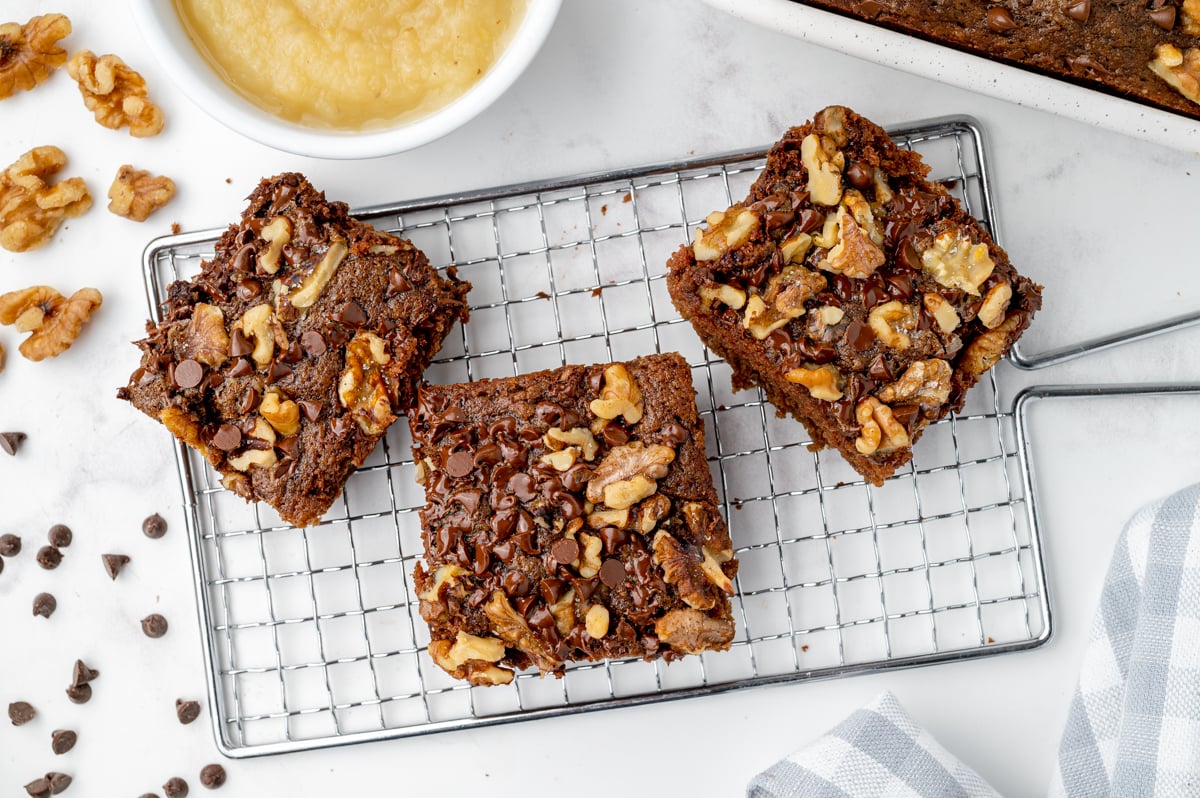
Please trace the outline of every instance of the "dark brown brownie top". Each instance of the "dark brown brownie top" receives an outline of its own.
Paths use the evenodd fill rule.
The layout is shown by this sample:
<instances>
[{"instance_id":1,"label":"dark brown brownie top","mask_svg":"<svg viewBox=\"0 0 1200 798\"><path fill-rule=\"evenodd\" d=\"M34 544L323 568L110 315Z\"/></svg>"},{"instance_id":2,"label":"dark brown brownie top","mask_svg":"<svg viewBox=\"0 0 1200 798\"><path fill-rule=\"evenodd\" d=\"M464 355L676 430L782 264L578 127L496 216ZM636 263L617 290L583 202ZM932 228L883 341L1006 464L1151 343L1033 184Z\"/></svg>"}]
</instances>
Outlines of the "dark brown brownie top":
<instances>
[{"instance_id":1,"label":"dark brown brownie top","mask_svg":"<svg viewBox=\"0 0 1200 798\"><path fill-rule=\"evenodd\" d=\"M572 366L511 378L448 386L421 386L417 411L410 417L418 475L425 485L427 504L421 513L426 560L414 570L422 615L431 627L430 656L452 675L480 684L504 683L512 679L511 668L533 667L558 674L566 661L629 656L653 658L727 647L734 634L728 598L736 568L726 524L720 515L705 455L703 427L695 406L690 370L680 355L651 355L623 364Z\"/></svg>"},{"instance_id":2,"label":"dark brown brownie top","mask_svg":"<svg viewBox=\"0 0 1200 798\"><path fill-rule=\"evenodd\" d=\"M706 342L737 364L744 352L755 352L756 374L738 373L739 384L786 384L805 401L785 402L784 408L799 415L818 416L836 433L823 442L879 459L909 446L926 424L961 406L967 389L1008 350L1041 305L1040 288L1015 272L1006 254L942 186L926 181L928 168L915 153L897 148L882 129L849 110L835 106L818 113L812 123L789 130L772 150L746 201L711 216L691 247L684 247L671 260L667 286L682 315L694 321Z\"/></svg>"},{"instance_id":3,"label":"dark brown brownie top","mask_svg":"<svg viewBox=\"0 0 1200 798\"><path fill-rule=\"evenodd\" d=\"M247 499L267 501L289 522L303 526L317 522L396 416L413 403L416 383L456 319L466 320L468 283L457 280L452 268L442 279L412 243L379 231L350 217L344 203L328 201L299 174L288 173L263 180L253 193L239 223L231 226L218 241L214 256L194 279L170 284L161 324L148 323L140 365L118 395L161 422L176 436L200 452L222 475L222 484Z\"/></svg>"},{"instance_id":4,"label":"dark brown brownie top","mask_svg":"<svg viewBox=\"0 0 1200 798\"><path fill-rule=\"evenodd\" d=\"M1194 117L1200 117L1200 104L1185 97L1153 73L1147 64L1155 60L1157 46L1168 44L1182 51L1200 46L1200 8L1182 0L1147 0L1143 2L1106 2L1087 0L1011 0L1005 3L982 3L977 0L939 0L933 3L915 3L908 0L800 0L804 4L852 16L885 27L991 59Z\"/></svg>"}]
</instances>

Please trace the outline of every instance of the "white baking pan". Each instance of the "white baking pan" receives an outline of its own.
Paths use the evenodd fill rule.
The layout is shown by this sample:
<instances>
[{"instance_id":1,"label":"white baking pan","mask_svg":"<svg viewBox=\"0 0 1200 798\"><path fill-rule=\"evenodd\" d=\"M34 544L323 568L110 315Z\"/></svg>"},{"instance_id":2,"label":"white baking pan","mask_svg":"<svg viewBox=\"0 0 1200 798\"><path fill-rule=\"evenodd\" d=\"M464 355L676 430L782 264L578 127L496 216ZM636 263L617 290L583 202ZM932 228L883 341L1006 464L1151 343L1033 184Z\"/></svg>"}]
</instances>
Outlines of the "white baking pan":
<instances>
[{"instance_id":1,"label":"white baking pan","mask_svg":"<svg viewBox=\"0 0 1200 798\"><path fill-rule=\"evenodd\" d=\"M787 0L704 0L707 4L747 21L870 61L1023 105L1044 110L1151 142L1190 152L1200 151L1200 121L1003 64Z\"/></svg>"}]
</instances>

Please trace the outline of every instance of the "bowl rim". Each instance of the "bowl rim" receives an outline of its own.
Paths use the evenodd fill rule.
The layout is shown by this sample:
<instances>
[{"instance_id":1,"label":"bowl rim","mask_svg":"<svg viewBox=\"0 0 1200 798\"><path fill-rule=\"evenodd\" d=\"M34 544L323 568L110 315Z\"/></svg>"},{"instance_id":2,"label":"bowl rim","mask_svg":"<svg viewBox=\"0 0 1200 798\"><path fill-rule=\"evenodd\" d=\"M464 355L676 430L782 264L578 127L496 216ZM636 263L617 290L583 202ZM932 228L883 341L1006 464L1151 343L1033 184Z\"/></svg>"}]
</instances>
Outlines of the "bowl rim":
<instances>
[{"instance_id":1,"label":"bowl rim","mask_svg":"<svg viewBox=\"0 0 1200 798\"><path fill-rule=\"evenodd\" d=\"M328 130L309 127L276 117L250 102L220 78L192 43L179 18L173 0L132 0L130 4L135 22L151 52L173 83L197 106L230 129L267 146L297 155L329 159L363 159L381 157L414 149L442 137L471 120L498 99L516 81L542 47L560 10L562 0L528 0L526 11L508 46L488 71L471 88L450 103L420 118L395 127L363 132Z\"/></svg>"}]
</instances>

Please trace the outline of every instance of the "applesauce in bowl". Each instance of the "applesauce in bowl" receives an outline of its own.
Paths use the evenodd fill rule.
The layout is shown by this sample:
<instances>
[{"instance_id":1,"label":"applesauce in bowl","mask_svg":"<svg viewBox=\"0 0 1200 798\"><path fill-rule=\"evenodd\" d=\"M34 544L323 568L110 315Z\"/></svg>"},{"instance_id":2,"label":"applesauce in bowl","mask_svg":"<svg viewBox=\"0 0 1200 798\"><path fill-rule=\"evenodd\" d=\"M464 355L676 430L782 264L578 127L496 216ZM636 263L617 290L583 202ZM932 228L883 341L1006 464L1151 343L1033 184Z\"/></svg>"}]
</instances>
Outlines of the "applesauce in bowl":
<instances>
[{"instance_id":1,"label":"applesauce in bowl","mask_svg":"<svg viewBox=\"0 0 1200 798\"><path fill-rule=\"evenodd\" d=\"M222 124L260 143L295 154L325 158L371 158L405 151L425 144L462 126L498 99L528 67L551 31L562 0L170 0L129 0L134 19L154 57L178 88L195 104Z\"/></svg>"},{"instance_id":2,"label":"applesauce in bowl","mask_svg":"<svg viewBox=\"0 0 1200 798\"><path fill-rule=\"evenodd\" d=\"M190 39L216 72L246 99L283 119L310 126L346 130L361 130L414 119L445 105L465 93L489 70L508 44L526 9L526 0L286 0L175 0L175 5Z\"/></svg>"}]
</instances>

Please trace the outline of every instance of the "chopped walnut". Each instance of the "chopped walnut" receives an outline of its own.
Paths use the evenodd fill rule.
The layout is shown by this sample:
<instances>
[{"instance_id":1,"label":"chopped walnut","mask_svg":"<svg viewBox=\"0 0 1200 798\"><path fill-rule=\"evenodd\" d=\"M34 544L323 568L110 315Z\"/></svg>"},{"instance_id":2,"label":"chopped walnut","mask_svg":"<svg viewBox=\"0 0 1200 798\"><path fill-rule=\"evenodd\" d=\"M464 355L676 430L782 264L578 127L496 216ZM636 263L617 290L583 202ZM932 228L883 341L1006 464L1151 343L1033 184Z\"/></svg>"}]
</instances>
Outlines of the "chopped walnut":
<instances>
[{"instance_id":1,"label":"chopped walnut","mask_svg":"<svg viewBox=\"0 0 1200 798\"><path fill-rule=\"evenodd\" d=\"M588 635L595 639L601 639L607 635L609 630L610 617L609 612L603 605L595 604L590 607L585 616L585 629Z\"/></svg>"},{"instance_id":2,"label":"chopped walnut","mask_svg":"<svg viewBox=\"0 0 1200 798\"><path fill-rule=\"evenodd\" d=\"M576 462L579 456L580 452L578 448L572 446L561 450L544 454L539 459L540 462L551 467L560 472L564 472L570 469Z\"/></svg>"},{"instance_id":3,"label":"chopped walnut","mask_svg":"<svg viewBox=\"0 0 1200 798\"><path fill-rule=\"evenodd\" d=\"M637 517L634 527L643 534L647 535L654 530L659 522L670 513L671 503L669 498L661 494L655 494L639 504L636 509Z\"/></svg>"},{"instance_id":4,"label":"chopped walnut","mask_svg":"<svg viewBox=\"0 0 1200 798\"><path fill-rule=\"evenodd\" d=\"M978 374L984 373L1003 357L1010 337L1014 335L1022 320L1020 314L1012 314L998 326L980 335L965 348L959 362L961 368L969 373Z\"/></svg>"},{"instance_id":5,"label":"chopped walnut","mask_svg":"<svg viewBox=\"0 0 1200 798\"><path fill-rule=\"evenodd\" d=\"M860 435L855 442L856 449L864 455L885 454L911 445L907 432L903 426L895 420L890 408L874 397L869 397L858 403L856 410L856 420L861 427Z\"/></svg>"},{"instance_id":6,"label":"chopped walnut","mask_svg":"<svg viewBox=\"0 0 1200 798\"><path fill-rule=\"evenodd\" d=\"M276 340L276 329L280 323L275 319L273 307L267 302L250 308L232 325L231 330L239 330L248 338L254 341L254 347L250 356L259 368L266 368L272 361Z\"/></svg>"},{"instance_id":7,"label":"chopped walnut","mask_svg":"<svg viewBox=\"0 0 1200 798\"><path fill-rule=\"evenodd\" d=\"M709 261L717 259L726 252L745 243L759 224L759 218L754 212L736 204L726 211L715 211L706 218L708 225L706 229L697 228L692 247L696 261Z\"/></svg>"},{"instance_id":8,"label":"chopped walnut","mask_svg":"<svg viewBox=\"0 0 1200 798\"><path fill-rule=\"evenodd\" d=\"M922 269L944 287L960 289L975 296L979 296L979 287L993 272L995 265L991 258L986 243L972 243L966 229L956 230L951 229L938 235L928 249L921 253Z\"/></svg>"},{"instance_id":9,"label":"chopped walnut","mask_svg":"<svg viewBox=\"0 0 1200 798\"><path fill-rule=\"evenodd\" d=\"M953 332L959 325L961 320L954 306L940 294L932 293L925 293L922 299L925 309L929 312L943 332L948 333Z\"/></svg>"},{"instance_id":10,"label":"chopped walnut","mask_svg":"<svg viewBox=\"0 0 1200 798\"><path fill-rule=\"evenodd\" d=\"M450 671L471 660L478 660L491 663L499 662L504 656L505 652L504 642L497 638L485 638L469 634L460 630L457 633L455 642L446 653L445 659L446 665L439 661L438 664ZM447 663L450 667L446 668Z\"/></svg>"},{"instance_id":11,"label":"chopped walnut","mask_svg":"<svg viewBox=\"0 0 1200 798\"><path fill-rule=\"evenodd\" d=\"M273 448L269 447L265 449L248 448L241 455L229 458L228 463L231 467L239 471L246 472L252 467L268 468L274 466L277 462L277 457ZM263 418L257 418L255 422L254 429L250 436L266 442L273 445L277 439L274 429Z\"/></svg>"},{"instance_id":12,"label":"chopped walnut","mask_svg":"<svg viewBox=\"0 0 1200 798\"><path fill-rule=\"evenodd\" d=\"M944 360L936 358L916 361L910 365L899 379L886 385L877 392L876 396L882 402L889 404L918 402L923 405L940 405L945 403L948 399L951 388L952 367Z\"/></svg>"},{"instance_id":13,"label":"chopped walnut","mask_svg":"<svg viewBox=\"0 0 1200 798\"><path fill-rule=\"evenodd\" d=\"M666 476L670 463L674 461L676 454L672 448L658 444L645 445L639 440L627 444L613 447L599 464L587 484L586 498L595 504L601 502L614 509L625 509L653 494L656 489L656 480Z\"/></svg>"},{"instance_id":14,"label":"chopped walnut","mask_svg":"<svg viewBox=\"0 0 1200 798\"><path fill-rule=\"evenodd\" d=\"M841 399L843 395L842 386L843 381L842 376L836 367L831 364L818 365L806 364L799 368L788 371L784 376L787 381L805 386L813 397L820 400L831 402Z\"/></svg>"},{"instance_id":15,"label":"chopped walnut","mask_svg":"<svg viewBox=\"0 0 1200 798\"><path fill-rule=\"evenodd\" d=\"M979 309L977 317L986 328L993 329L1000 325L1003 321L1013 293L1010 284L1006 282L1001 282L990 288Z\"/></svg>"},{"instance_id":16,"label":"chopped walnut","mask_svg":"<svg viewBox=\"0 0 1200 798\"><path fill-rule=\"evenodd\" d=\"M211 368L220 366L226 360L229 347L229 338L226 332L223 312L219 307L205 303L197 303L193 308L192 316L185 333L183 342L179 345L179 353L183 359L193 359Z\"/></svg>"},{"instance_id":17,"label":"chopped walnut","mask_svg":"<svg viewBox=\"0 0 1200 798\"><path fill-rule=\"evenodd\" d=\"M108 191L109 202L108 209L115 214L142 223L156 210L171 200L175 193L175 184L170 178L151 175L148 171L135 169L127 164L120 167L116 176Z\"/></svg>"},{"instance_id":18,"label":"chopped walnut","mask_svg":"<svg viewBox=\"0 0 1200 798\"><path fill-rule=\"evenodd\" d=\"M838 208L836 219L837 223L837 242L830 249L825 258L817 263L819 268L838 274L857 279L862 279L870 276L885 262L886 258L881 248L872 241L851 212L843 205Z\"/></svg>"},{"instance_id":19,"label":"chopped walnut","mask_svg":"<svg viewBox=\"0 0 1200 798\"><path fill-rule=\"evenodd\" d=\"M568 588L557 601L547 607L554 618L556 627L560 634L566 636L574 626L577 620L574 608L575 592L573 588Z\"/></svg>"},{"instance_id":20,"label":"chopped walnut","mask_svg":"<svg viewBox=\"0 0 1200 798\"><path fill-rule=\"evenodd\" d=\"M348 253L348 248L345 242L338 240L333 240L322 259L309 275L304 279L300 287L287 297L293 306L299 308L307 308L314 304ZM274 248L276 242L272 241L270 246Z\"/></svg>"},{"instance_id":21,"label":"chopped walnut","mask_svg":"<svg viewBox=\"0 0 1200 798\"><path fill-rule=\"evenodd\" d=\"M875 167L873 174L873 180L875 192L875 198L873 205L877 208L887 205L894 198L894 194L888 182L886 173L882 169Z\"/></svg>"},{"instance_id":22,"label":"chopped walnut","mask_svg":"<svg viewBox=\"0 0 1200 798\"><path fill-rule=\"evenodd\" d=\"M267 250L259 255L257 259L257 268L267 274L276 274L279 270L281 254L284 246L291 242L292 224L288 217L280 215L276 217L262 227L260 237L269 244Z\"/></svg>"},{"instance_id":23,"label":"chopped walnut","mask_svg":"<svg viewBox=\"0 0 1200 798\"><path fill-rule=\"evenodd\" d=\"M373 333L359 331L346 347L345 366L338 384L338 394L341 404L350 411L362 431L372 435L381 435L396 418L381 367L391 361L386 342Z\"/></svg>"},{"instance_id":24,"label":"chopped walnut","mask_svg":"<svg viewBox=\"0 0 1200 798\"><path fill-rule=\"evenodd\" d=\"M66 62L67 52L58 45L58 41L71 33L71 24L68 18L60 13L32 17L24 26L17 23L0 23L0 100L6 99L18 91L30 90L41 84L58 68Z\"/></svg>"},{"instance_id":25,"label":"chopped walnut","mask_svg":"<svg viewBox=\"0 0 1200 798\"><path fill-rule=\"evenodd\" d=\"M289 437L296 434L300 428L300 413L298 405L294 401L282 398L278 391L269 391L264 394L259 407L259 413L279 434L285 437Z\"/></svg>"},{"instance_id":26,"label":"chopped walnut","mask_svg":"<svg viewBox=\"0 0 1200 798\"><path fill-rule=\"evenodd\" d=\"M689 606L697 609L708 610L717 604L717 596L713 583L697 558L684 549L672 535L664 530L659 530L652 541L653 561L662 569L664 580L675 588L684 602Z\"/></svg>"},{"instance_id":27,"label":"chopped walnut","mask_svg":"<svg viewBox=\"0 0 1200 798\"><path fill-rule=\"evenodd\" d=\"M732 550L723 550L715 553L707 547L702 547L701 552L703 558L700 565L707 578L720 590L728 595L732 595L734 591L732 582L722 569L721 564L734 558Z\"/></svg>"},{"instance_id":28,"label":"chopped walnut","mask_svg":"<svg viewBox=\"0 0 1200 798\"><path fill-rule=\"evenodd\" d=\"M589 513L587 517L587 524L589 528L598 530L608 526L613 526L623 530L630 526L630 509L624 509L597 510Z\"/></svg>"},{"instance_id":29,"label":"chopped walnut","mask_svg":"<svg viewBox=\"0 0 1200 798\"><path fill-rule=\"evenodd\" d=\"M726 284L718 284L714 286L701 286L698 292L705 310L710 310L714 302L719 302L735 310L739 310L746 305L747 296L745 291Z\"/></svg>"},{"instance_id":30,"label":"chopped walnut","mask_svg":"<svg viewBox=\"0 0 1200 798\"><path fill-rule=\"evenodd\" d=\"M804 303L826 288L827 284L826 278L814 271L795 265L790 265L771 278L764 293L760 296L752 296L747 304L742 324L758 341L767 338L770 334L806 312Z\"/></svg>"},{"instance_id":31,"label":"chopped walnut","mask_svg":"<svg viewBox=\"0 0 1200 798\"><path fill-rule=\"evenodd\" d=\"M37 248L49 242L64 220L81 215L91 207L92 199L83 180L75 176L52 185L49 180L65 166L67 159L62 150L54 146L40 146L26 152L0 175L0 245L11 252L22 252Z\"/></svg>"},{"instance_id":32,"label":"chopped walnut","mask_svg":"<svg viewBox=\"0 0 1200 798\"><path fill-rule=\"evenodd\" d=\"M583 532L579 532L579 541L582 546L578 567L579 575L586 579L594 577L600 570L602 564L601 555L603 543L599 537Z\"/></svg>"},{"instance_id":33,"label":"chopped walnut","mask_svg":"<svg viewBox=\"0 0 1200 798\"><path fill-rule=\"evenodd\" d=\"M603 383L599 398L590 402L590 411L601 419L612 420L622 416L627 424L635 424L641 420L644 410L642 395L632 376L623 364L615 363L606 367L603 374Z\"/></svg>"},{"instance_id":34,"label":"chopped walnut","mask_svg":"<svg viewBox=\"0 0 1200 798\"><path fill-rule=\"evenodd\" d=\"M897 350L906 350L911 344L911 339L907 333L917 326L917 317L913 309L897 300L893 300L874 307L868 315L868 324L877 337L886 345Z\"/></svg>"},{"instance_id":35,"label":"chopped walnut","mask_svg":"<svg viewBox=\"0 0 1200 798\"><path fill-rule=\"evenodd\" d=\"M599 447L598 443L589 429L580 427L565 431L557 427L551 427L543 437L543 441L549 449L557 451L568 446L578 447L579 451L586 461L590 462L594 459Z\"/></svg>"},{"instance_id":36,"label":"chopped walnut","mask_svg":"<svg viewBox=\"0 0 1200 798\"><path fill-rule=\"evenodd\" d=\"M20 353L29 360L38 361L59 355L71 346L92 314L102 303L102 294L94 288L82 288L67 299L52 287L37 286L0 295L0 325L15 325L18 332L32 333L19 347Z\"/></svg>"},{"instance_id":37,"label":"chopped walnut","mask_svg":"<svg viewBox=\"0 0 1200 798\"><path fill-rule=\"evenodd\" d=\"M97 122L103 126L116 130L128 125L130 134L135 137L149 137L161 132L164 122L162 110L148 99L145 81L140 74L130 68L116 55L109 54L99 57L87 49L73 55L67 65L68 72L77 82L86 107L93 112Z\"/></svg>"},{"instance_id":38,"label":"chopped walnut","mask_svg":"<svg viewBox=\"0 0 1200 798\"><path fill-rule=\"evenodd\" d=\"M807 189L813 202L828 206L836 206L842 198L842 171L845 166L845 155L837 148L837 144L831 137L810 134L801 141L801 158L808 175Z\"/></svg>"},{"instance_id":39,"label":"chopped walnut","mask_svg":"<svg viewBox=\"0 0 1200 798\"><path fill-rule=\"evenodd\" d=\"M1182 0L1180 8L1181 18L1181 28L1183 33L1188 35L1195 36L1200 35L1200 0Z\"/></svg>"},{"instance_id":40,"label":"chopped walnut","mask_svg":"<svg viewBox=\"0 0 1200 798\"><path fill-rule=\"evenodd\" d=\"M780 243L780 252L784 260L784 264L801 263L813 244L813 239L811 235L807 233L801 233L793 237L785 240Z\"/></svg>"},{"instance_id":41,"label":"chopped walnut","mask_svg":"<svg viewBox=\"0 0 1200 798\"><path fill-rule=\"evenodd\" d=\"M542 638L531 630L525 620L513 607L502 591L494 591L489 602L483 605L483 610L491 623L493 632L510 646L522 652L543 672L554 671L562 663Z\"/></svg>"},{"instance_id":42,"label":"chopped walnut","mask_svg":"<svg viewBox=\"0 0 1200 798\"><path fill-rule=\"evenodd\" d=\"M850 213L861 229L875 246L882 246L884 241L883 228L876 219L872 207L859 191L851 189L846 192L841 205Z\"/></svg>"},{"instance_id":43,"label":"chopped walnut","mask_svg":"<svg viewBox=\"0 0 1200 798\"><path fill-rule=\"evenodd\" d=\"M514 676L513 671L493 665L502 659L505 653L504 643L498 639L479 637L459 630L454 642L447 640L432 641L427 649L435 664L456 678L465 679L473 684L485 686L510 683Z\"/></svg>"},{"instance_id":44,"label":"chopped walnut","mask_svg":"<svg viewBox=\"0 0 1200 798\"><path fill-rule=\"evenodd\" d=\"M689 654L698 654L707 650L723 650L728 648L733 639L735 631L731 620L724 618L714 618L696 609L679 609L669 611L661 618L655 622L655 632L661 641L669 645L675 650Z\"/></svg>"}]
</instances>

